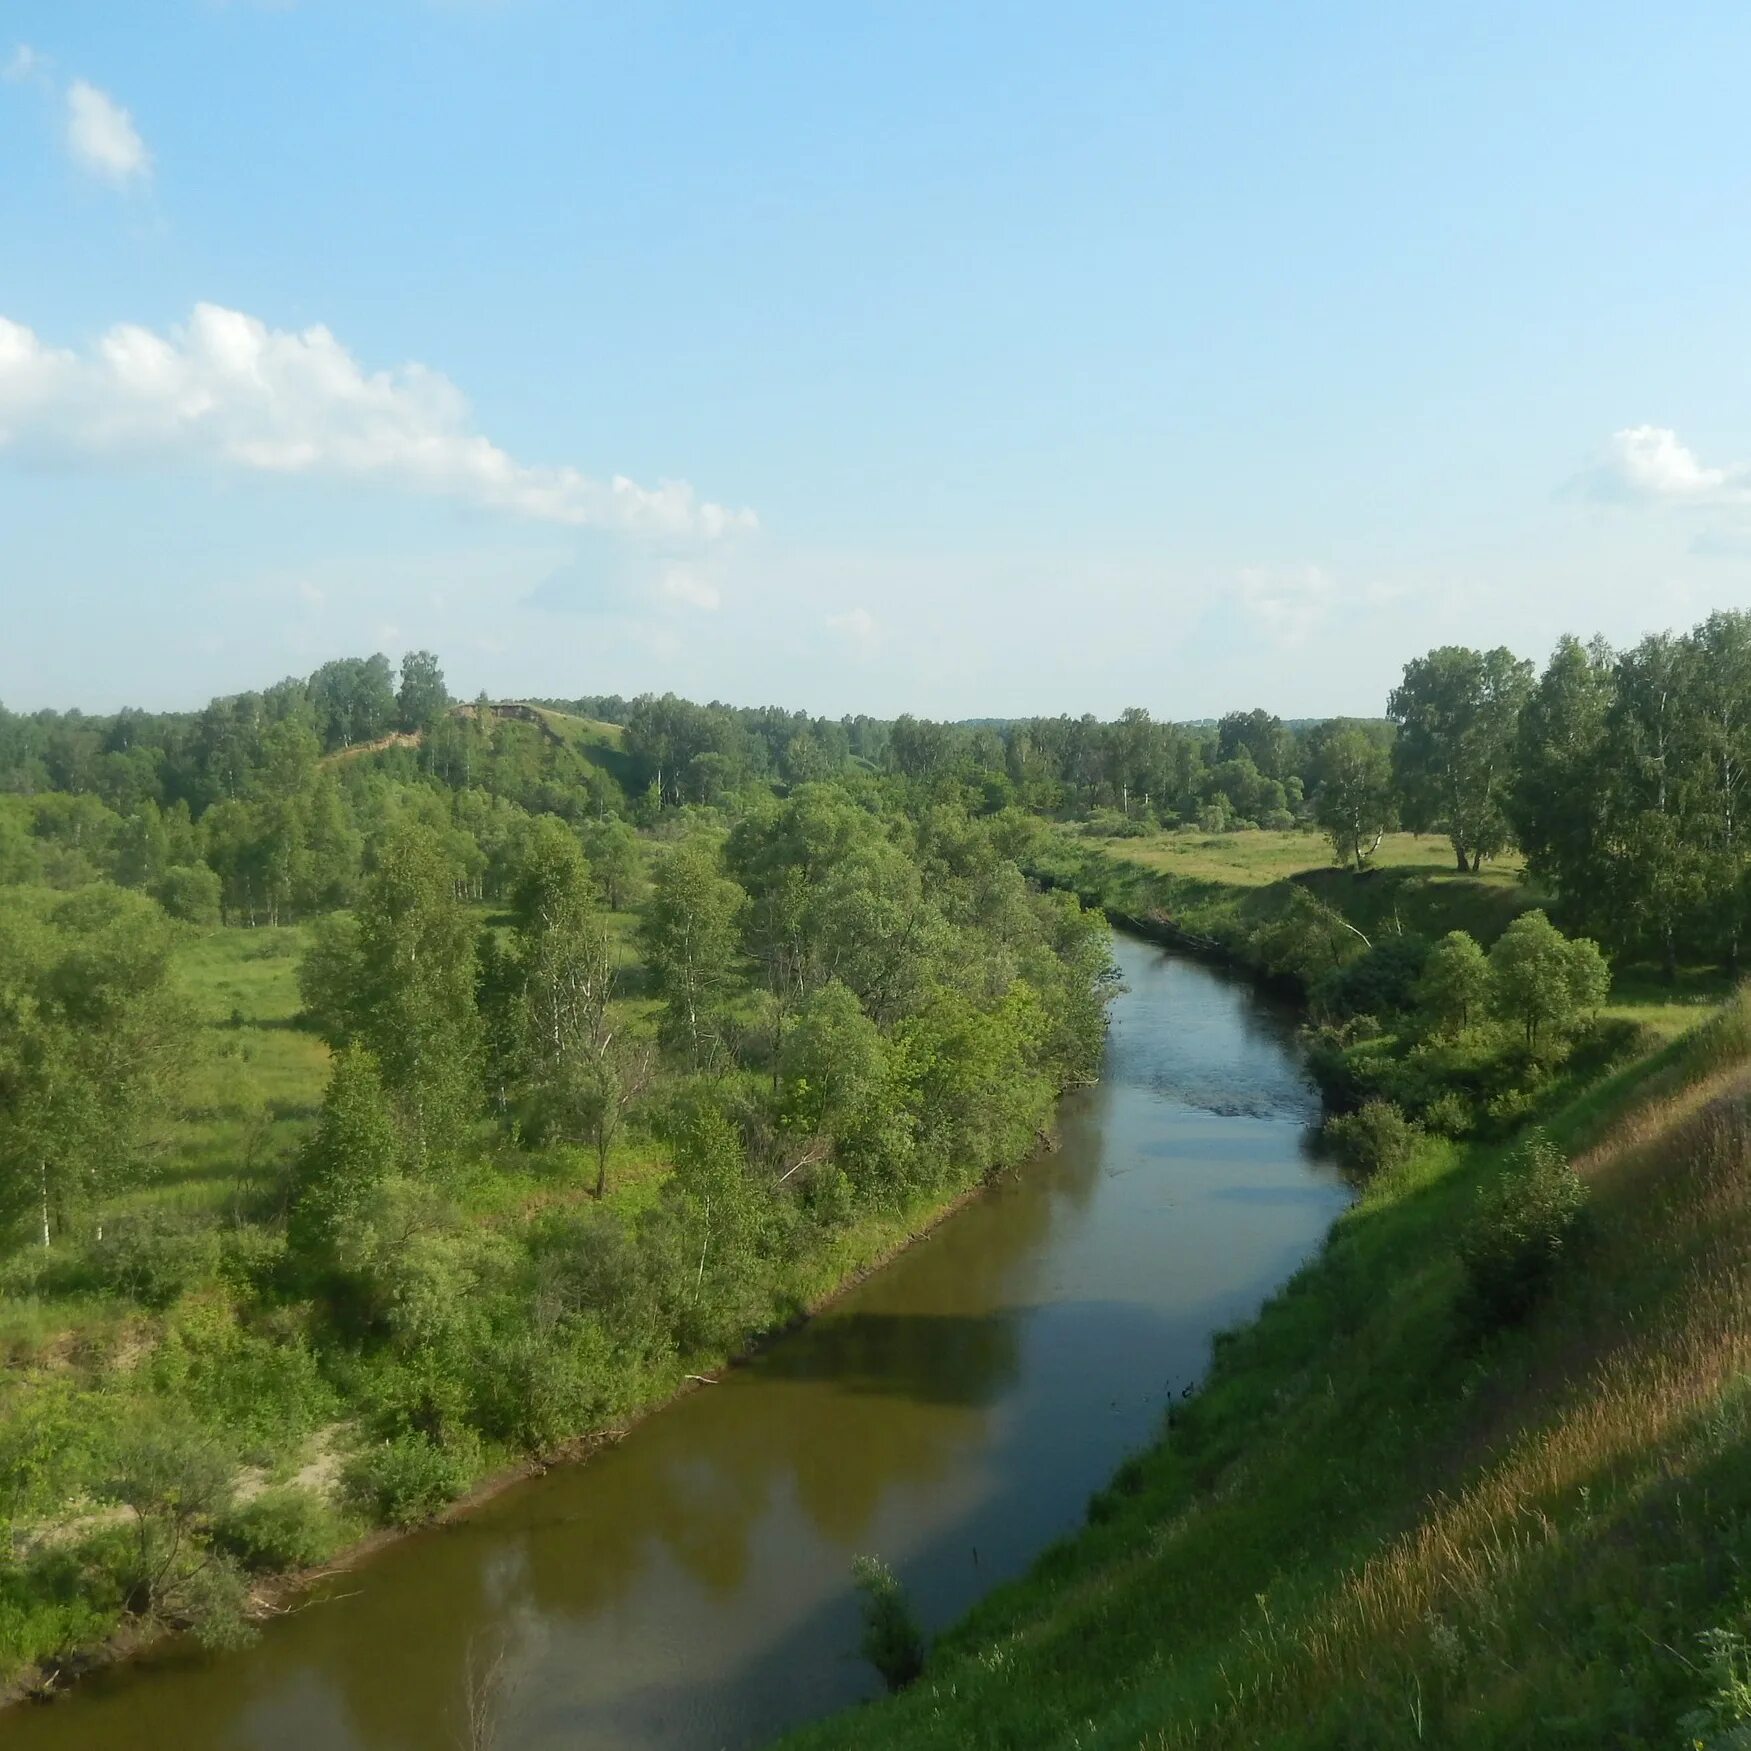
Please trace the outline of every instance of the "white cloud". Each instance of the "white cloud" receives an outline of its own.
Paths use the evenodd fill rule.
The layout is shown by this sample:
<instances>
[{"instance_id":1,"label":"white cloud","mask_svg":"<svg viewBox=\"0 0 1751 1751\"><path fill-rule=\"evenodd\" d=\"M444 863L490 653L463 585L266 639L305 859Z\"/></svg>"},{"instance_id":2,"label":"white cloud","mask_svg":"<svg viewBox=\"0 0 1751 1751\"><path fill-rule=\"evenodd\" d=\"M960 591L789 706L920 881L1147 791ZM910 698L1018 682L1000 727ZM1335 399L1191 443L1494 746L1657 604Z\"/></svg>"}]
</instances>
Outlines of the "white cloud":
<instances>
[{"instance_id":1,"label":"white cloud","mask_svg":"<svg viewBox=\"0 0 1751 1751\"><path fill-rule=\"evenodd\" d=\"M1290 647L1303 643L1326 617L1334 598L1331 578L1317 565L1299 567L1244 569L1238 576L1239 595L1244 610L1274 644Z\"/></svg>"},{"instance_id":2,"label":"white cloud","mask_svg":"<svg viewBox=\"0 0 1751 1751\"><path fill-rule=\"evenodd\" d=\"M1593 497L1659 503L1716 505L1751 503L1751 466L1740 464L1721 467L1707 465L1668 428L1646 425L1623 429L1613 434L1604 460L1584 478L1584 485Z\"/></svg>"},{"instance_id":3,"label":"white cloud","mask_svg":"<svg viewBox=\"0 0 1751 1751\"><path fill-rule=\"evenodd\" d=\"M185 457L263 473L320 475L375 482L537 520L656 536L712 539L758 526L754 512L698 502L690 484L669 480L649 489L619 474L602 483L572 467L523 465L471 427L467 401L448 378L414 362L393 371L366 371L325 326L279 331L244 313L203 302L185 325L162 334L130 323L114 326L84 353L48 347L29 329L0 316L0 445L106 462Z\"/></svg>"},{"instance_id":4,"label":"white cloud","mask_svg":"<svg viewBox=\"0 0 1751 1751\"><path fill-rule=\"evenodd\" d=\"M858 606L827 617L827 626L858 647L867 650L875 643L879 635L879 625L874 616L865 608Z\"/></svg>"},{"instance_id":5,"label":"white cloud","mask_svg":"<svg viewBox=\"0 0 1751 1751\"><path fill-rule=\"evenodd\" d=\"M666 568L658 579L657 592L664 600L708 612L715 612L721 606L721 594L717 585L692 567L677 565Z\"/></svg>"},{"instance_id":6,"label":"white cloud","mask_svg":"<svg viewBox=\"0 0 1751 1751\"><path fill-rule=\"evenodd\" d=\"M41 72L45 65L43 57L28 44L18 43L0 66L0 79L7 83L23 83Z\"/></svg>"},{"instance_id":7,"label":"white cloud","mask_svg":"<svg viewBox=\"0 0 1751 1751\"><path fill-rule=\"evenodd\" d=\"M66 92L67 142L72 155L83 168L120 186L150 173L151 158L129 112L106 93L82 79L74 79Z\"/></svg>"}]
</instances>

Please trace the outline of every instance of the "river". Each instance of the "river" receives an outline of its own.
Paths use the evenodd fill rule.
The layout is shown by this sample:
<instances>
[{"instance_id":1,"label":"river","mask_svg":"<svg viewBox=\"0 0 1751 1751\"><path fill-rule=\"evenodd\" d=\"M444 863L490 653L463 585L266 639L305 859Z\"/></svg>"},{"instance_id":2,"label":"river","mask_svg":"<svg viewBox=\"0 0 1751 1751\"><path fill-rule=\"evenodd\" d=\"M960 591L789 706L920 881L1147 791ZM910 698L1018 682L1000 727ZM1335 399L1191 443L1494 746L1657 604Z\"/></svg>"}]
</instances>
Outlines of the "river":
<instances>
[{"instance_id":1,"label":"river","mask_svg":"<svg viewBox=\"0 0 1751 1751\"><path fill-rule=\"evenodd\" d=\"M1080 1522L1089 1494L1157 1430L1166 1405L1206 1367L1212 1333L1249 1316L1315 1247L1347 1196L1305 1146L1317 1103L1297 1060L1292 1020L1241 980L1124 937L1115 946L1127 989L1115 1002L1103 1081L1062 1103L1059 1148L1009 1176L810 1323L647 1421L601 1456L507 1490L462 1521L413 1536L331 1580L243 1652L212 1657L178 1644L93 1678L60 1705L7 1713L0 1741L30 1751L422 1751L464 1745L464 1672L502 1655L498 1751L713 1751L757 1745L789 1725L874 1693L874 1680L854 1655L860 1629L848 1578L854 1553L879 1553L901 1575L929 1626L941 1626Z\"/></svg>"}]
</instances>

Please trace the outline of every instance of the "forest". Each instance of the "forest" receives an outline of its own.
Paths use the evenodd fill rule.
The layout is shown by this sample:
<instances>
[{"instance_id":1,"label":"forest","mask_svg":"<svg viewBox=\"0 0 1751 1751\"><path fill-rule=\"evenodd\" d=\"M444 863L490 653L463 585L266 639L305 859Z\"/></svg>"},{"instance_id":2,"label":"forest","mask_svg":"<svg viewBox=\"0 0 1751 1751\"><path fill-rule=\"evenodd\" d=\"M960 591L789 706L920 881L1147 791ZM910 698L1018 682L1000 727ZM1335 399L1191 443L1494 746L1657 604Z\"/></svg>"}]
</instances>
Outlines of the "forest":
<instances>
[{"instance_id":1,"label":"forest","mask_svg":"<svg viewBox=\"0 0 1751 1751\"><path fill-rule=\"evenodd\" d=\"M17 1682L54 1674L119 1628L188 1627L218 1646L245 1636L260 1578L308 1569L374 1527L417 1524L493 1471L581 1450L817 1300L1049 1138L1057 1095L1098 1075L1113 977L1104 912L1169 925L1292 987L1306 1004L1333 1144L1364 1174L1400 1166L1418 1136L1508 1136L1550 1081L1624 1046L1596 1022L1613 981L1732 977L1751 905L1744 818L1751 761L1751 615L1721 614L1622 652L1565 639L1542 671L1504 650L1438 649L1407 664L1380 717L1287 722L1259 708L1191 724L1146 713L969 723L822 717L660 697L455 701L432 654L352 659L187 713L0 712L0 1333L8 1361L0 1393L0 1659ZM1346 908L1310 876L1206 918L1196 885L1136 898L1087 850L1286 843L1295 870L1349 871ZM1491 929L1422 928L1389 863L1403 834L1433 836L1455 871L1481 876L1514 853L1516 873Z\"/></svg>"}]
</instances>

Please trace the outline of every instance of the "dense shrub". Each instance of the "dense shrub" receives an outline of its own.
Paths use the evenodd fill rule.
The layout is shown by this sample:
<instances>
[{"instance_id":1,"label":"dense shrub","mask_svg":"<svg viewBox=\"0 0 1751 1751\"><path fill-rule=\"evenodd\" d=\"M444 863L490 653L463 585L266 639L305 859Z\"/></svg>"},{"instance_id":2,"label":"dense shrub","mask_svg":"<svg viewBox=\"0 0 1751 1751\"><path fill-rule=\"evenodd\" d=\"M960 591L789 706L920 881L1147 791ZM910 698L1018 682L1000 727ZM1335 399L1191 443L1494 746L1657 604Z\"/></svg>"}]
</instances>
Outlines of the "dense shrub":
<instances>
[{"instance_id":1,"label":"dense shrub","mask_svg":"<svg viewBox=\"0 0 1751 1751\"><path fill-rule=\"evenodd\" d=\"M439 1446L420 1435L409 1433L382 1442L359 1453L344 1471L344 1483L353 1500L379 1524L410 1527L432 1517L466 1488L471 1470L464 1452Z\"/></svg>"},{"instance_id":2,"label":"dense shrub","mask_svg":"<svg viewBox=\"0 0 1751 1751\"><path fill-rule=\"evenodd\" d=\"M897 1691L916 1679L924 1667L924 1643L922 1630L899 1581L885 1563L874 1557L858 1556L853 1562L854 1582L861 1597L864 1627L860 1650L883 1679L890 1691Z\"/></svg>"},{"instance_id":3,"label":"dense shrub","mask_svg":"<svg viewBox=\"0 0 1751 1751\"><path fill-rule=\"evenodd\" d=\"M1369 947L1359 958L1328 971L1315 981L1311 994L1314 1012L1336 1019L1366 1014L1384 1017L1409 1011L1416 1002L1420 977L1430 949L1426 939L1416 935L1399 935L1383 938Z\"/></svg>"},{"instance_id":4,"label":"dense shrub","mask_svg":"<svg viewBox=\"0 0 1751 1751\"><path fill-rule=\"evenodd\" d=\"M611 1372L606 1346L593 1322L580 1322L549 1331L518 1330L486 1344L473 1360L471 1421L483 1434L521 1451L547 1453L597 1425L609 1406L604 1387Z\"/></svg>"},{"instance_id":5,"label":"dense shrub","mask_svg":"<svg viewBox=\"0 0 1751 1751\"><path fill-rule=\"evenodd\" d=\"M1477 1115L1472 1103L1457 1091L1449 1090L1438 1095L1428 1103L1419 1116L1419 1121L1425 1129L1436 1135L1452 1138L1467 1136L1475 1127Z\"/></svg>"},{"instance_id":6,"label":"dense shrub","mask_svg":"<svg viewBox=\"0 0 1751 1751\"><path fill-rule=\"evenodd\" d=\"M294 1484L268 1490L219 1516L213 1530L212 1543L252 1573L277 1573L307 1568L326 1559L338 1547L343 1533L334 1511L315 1493Z\"/></svg>"},{"instance_id":7,"label":"dense shrub","mask_svg":"<svg viewBox=\"0 0 1751 1751\"><path fill-rule=\"evenodd\" d=\"M1501 1177L1481 1194L1476 1211L1459 1244L1465 1279L1464 1308L1472 1324L1483 1331L1522 1320L1540 1297L1577 1234L1585 1213L1586 1189L1565 1156L1541 1134L1534 1134L1515 1153Z\"/></svg>"},{"instance_id":8,"label":"dense shrub","mask_svg":"<svg viewBox=\"0 0 1751 1751\"><path fill-rule=\"evenodd\" d=\"M152 887L153 895L171 917L198 926L217 925L221 916L221 883L217 874L205 863L175 866L165 870Z\"/></svg>"},{"instance_id":9,"label":"dense shrub","mask_svg":"<svg viewBox=\"0 0 1751 1751\"><path fill-rule=\"evenodd\" d=\"M1327 1119L1323 1133L1341 1161L1354 1172L1366 1178L1394 1169L1409 1159L1420 1132L1395 1103L1371 1099L1354 1111Z\"/></svg>"},{"instance_id":10,"label":"dense shrub","mask_svg":"<svg viewBox=\"0 0 1751 1751\"><path fill-rule=\"evenodd\" d=\"M238 1326L228 1307L197 1301L170 1328L151 1362L153 1385L175 1399L203 1423L240 1440L251 1457L266 1459L300 1439L335 1410L334 1393L322 1375L314 1354L301 1339L283 1334L261 1335Z\"/></svg>"},{"instance_id":11,"label":"dense shrub","mask_svg":"<svg viewBox=\"0 0 1751 1751\"><path fill-rule=\"evenodd\" d=\"M92 1264L104 1286L146 1307L165 1308L187 1289L211 1276L219 1259L219 1237L213 1226L163 1211L146 1211L113 1228L92 1254Z\"/></svg>"}]
</instances>

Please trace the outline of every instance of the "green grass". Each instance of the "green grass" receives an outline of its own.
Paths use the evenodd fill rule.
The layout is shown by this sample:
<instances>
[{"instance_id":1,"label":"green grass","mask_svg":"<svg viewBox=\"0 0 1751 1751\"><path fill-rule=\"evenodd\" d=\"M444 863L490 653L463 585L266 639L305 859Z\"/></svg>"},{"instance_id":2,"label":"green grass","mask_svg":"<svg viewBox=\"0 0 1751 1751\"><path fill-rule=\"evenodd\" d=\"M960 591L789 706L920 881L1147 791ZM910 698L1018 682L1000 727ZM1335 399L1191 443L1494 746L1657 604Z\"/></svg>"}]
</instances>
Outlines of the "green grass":
<instances>
[{"instance_id":1,"label":"green grass","mask_svg":"<svg viewBox=\"0 0 1751 1751\"><path fill-rule=\"evenodd\" d=\"M1708 1695L1700 1634L1751 1628L1751 1251L1750 998L1740 998L1713 1024L1563 1098L1541 1116L1591 1185L1593 1237L1528 1328L1478 1340L1458 1314L1455 1245L1481 1186L1503 1169L1500 1150L1430 1143L1406 1169L1369 1187L1324 1248L1250 1327L1219 1344L1210 1381L1157 1445L1129 1464L1093 1507L1093 1523L943 1637L921 1682L898 1698L805 1730L788 1742L800 1748L1306 1746L1679 1746L1679 1719Z\"/></svg>"},{"instance_id":2,"label":"green grass","mask_svg":"<svg viewBox=\"0 0 1751 1751\"><path fill-rule=\"evenodd\" d=\"M543 706L530 706L547 727L585 758L602 767L629 794L635 777L634 762L625 747L625 732L622 726L578 716Z\"/></svg>"},{"instance_id":3,"label":"green grass","mask_svg":"<svg viewBox=\"0 0 1751 1751\"><path fill-rule=\"evenodd\" d=\"M327 1075L328 1051L318 1036L297 1024L300 1005L295 972L306 938L300 927L258 928L220 927L191 936L177 954L178 972L199 1016L202 1036L195 1071L182 1091L180 1109L164 1145L153 1183L139 1198L146 1203L222 1210L298 1147L316 1116Z\"/></svg>"}]
</instances>

